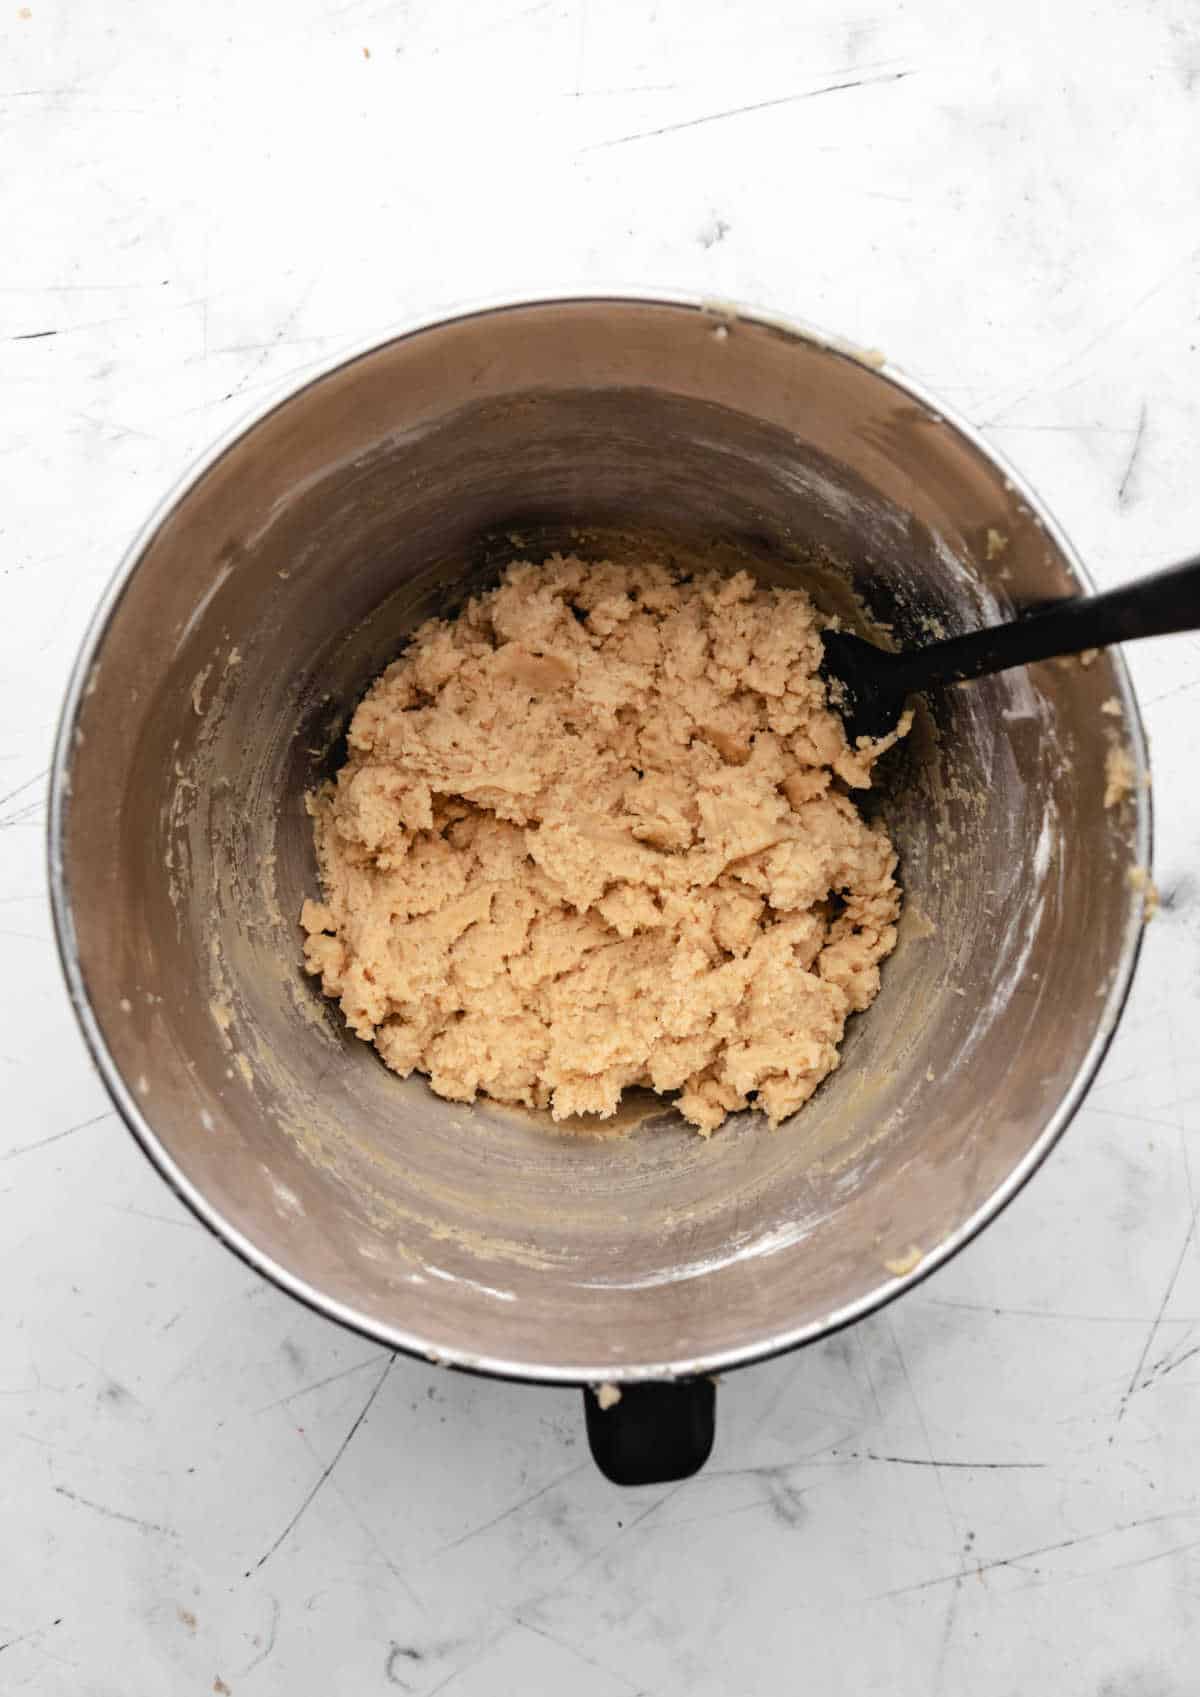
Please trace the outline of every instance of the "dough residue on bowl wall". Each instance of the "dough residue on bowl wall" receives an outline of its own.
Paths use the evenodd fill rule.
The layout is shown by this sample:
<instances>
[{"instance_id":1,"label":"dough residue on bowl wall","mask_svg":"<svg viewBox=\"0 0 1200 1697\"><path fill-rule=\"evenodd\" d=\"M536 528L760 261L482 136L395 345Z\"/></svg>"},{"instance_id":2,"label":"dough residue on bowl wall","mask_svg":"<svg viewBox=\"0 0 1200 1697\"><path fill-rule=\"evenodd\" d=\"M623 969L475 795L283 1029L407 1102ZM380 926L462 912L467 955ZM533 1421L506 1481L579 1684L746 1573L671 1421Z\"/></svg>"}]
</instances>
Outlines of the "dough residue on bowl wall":
<instances>
[{"instance_id":1,"label":"dough residue on bowl wall","mask_svg":"<svg viewBox=\"0 0 1200 1697\"><path fill-rule=\"evenodd\" d=\"M1105 788L1103 800L1105 809L1110 809L1119 805L1132 793L1136 779L1136 768L1129 750L1122 745L1114 744L1108 751L1105 762Z\"/></svg>"},{"instance_id":2,"label":"dough residue on bowl wall","mask_svg":"<svg viewBox=\"0 0 1200 1697\"><path fill-rule=\"evenodd\" d=\"M399 1074L422 1071L440 1096L469 1101L477 1094L569 1115L611 1116L631 1085L677 1094L680 1112L707 1135L731 1112L753 1104L775 1124L800 1107L835 1066L847 1016L870 1005L879 987L879 963L894 946L901 899L890 840L861 817L848 792L869 786L873 761L905 731L851 749L819 675L822 618L802 590L759 588L749 573L689 575L662 561L593 564L557 556L509 566L498 589L472 600L456 620L430 620L361 701L348 732L349 757L335 780L310 797L324 898L303 904L306 964L363 1039Z\"/></svg>"}]
</instances>

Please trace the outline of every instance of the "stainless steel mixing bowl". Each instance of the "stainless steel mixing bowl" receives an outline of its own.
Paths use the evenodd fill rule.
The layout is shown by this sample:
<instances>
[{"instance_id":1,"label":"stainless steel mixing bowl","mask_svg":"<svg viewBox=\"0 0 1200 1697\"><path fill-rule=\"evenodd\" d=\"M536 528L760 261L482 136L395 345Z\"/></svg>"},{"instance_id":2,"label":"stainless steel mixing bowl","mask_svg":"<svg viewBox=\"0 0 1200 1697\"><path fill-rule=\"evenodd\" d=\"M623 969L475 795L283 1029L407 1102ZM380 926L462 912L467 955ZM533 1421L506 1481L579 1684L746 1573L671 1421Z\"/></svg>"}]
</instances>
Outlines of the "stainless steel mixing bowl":
<instances>
[{"instance_id":1,"label":"stainless steel mixing bowl","mask_svg":"<svg viewBox=\"0 0 1200 1697\"><path fill-rule=\"evenodd\" d=\"M238 1254L302 1300L385 1343L455 1365L522 1379L624 1385L623 1402L588 1421L606 1469L625 1479L687 1471L711 1441L709 1375L805 1342L863 1315L949 1256L1013 1197L1078 1106L1118 1020L1141 938L1141 901L1127 874L1150 857L1144 744L1121 657L1044 665L949 692L888 770L878 805L900 849L908 910L876 1004L849 1029L841 1067L797 1118L776 1132L742 1114L706 1143L668 1114L642 1120L624 1140L554 1135L533 1116L447 1103L387 1072L301 972L297 914L317 885L304 794L338 763L339 736L359 695L422 618L452 609L514 557L669 546L686 559L752 560L762 576L860 600L903 639L968 627L1088 586L1070 547L1028 489L964 426L879 360L777 319L696 300L607 297L519 302L428 324L335 365L226 440L174 493L130 551L88 634L66 701L53 772L50 855L55 914L66 975L86 1037L122 1115L169 1183ZM1131 752L1139 779L1129 800L1105 809L1105 754L1116 739Z\"/></svg>"}]
</instances>

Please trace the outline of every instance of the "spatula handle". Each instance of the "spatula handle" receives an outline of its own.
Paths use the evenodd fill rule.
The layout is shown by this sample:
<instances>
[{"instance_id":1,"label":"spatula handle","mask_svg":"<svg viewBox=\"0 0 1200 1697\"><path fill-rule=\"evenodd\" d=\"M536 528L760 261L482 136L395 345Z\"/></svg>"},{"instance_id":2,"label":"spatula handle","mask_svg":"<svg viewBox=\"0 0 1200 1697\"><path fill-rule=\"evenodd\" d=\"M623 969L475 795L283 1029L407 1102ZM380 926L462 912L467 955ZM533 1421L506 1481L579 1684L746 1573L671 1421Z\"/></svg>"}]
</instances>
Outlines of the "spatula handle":
<instances>
[{"instance_id":1,"label":"spatula handle","mask_svg":"<svg viewBox=\"0 0 1200 1697\"><path fill-rule=\"evenodd\" d=\"M933 683L965 680L1055 656L1067 655L1133 639L1200 628L1200 558L1195 558L1100 595L1068 598L1020 620L943 641L900 657L895 674L896 686L914 691Z\"/></svg>"}]
</instances>

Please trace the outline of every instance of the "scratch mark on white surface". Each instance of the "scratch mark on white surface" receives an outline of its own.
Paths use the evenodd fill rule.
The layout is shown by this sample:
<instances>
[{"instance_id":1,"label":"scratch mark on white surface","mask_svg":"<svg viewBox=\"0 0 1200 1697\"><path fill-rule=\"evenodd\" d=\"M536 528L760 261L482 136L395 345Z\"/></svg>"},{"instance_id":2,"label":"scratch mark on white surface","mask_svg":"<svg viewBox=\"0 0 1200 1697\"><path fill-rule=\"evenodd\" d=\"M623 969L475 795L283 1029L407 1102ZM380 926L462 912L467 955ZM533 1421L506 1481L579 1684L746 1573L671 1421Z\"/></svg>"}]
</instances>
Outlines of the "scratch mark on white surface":
<instances>
[{"instance_id":1,"label":"scratch mark on white surface","mask_svg":"<svg viewBox=\"0 0 1200 1697\"><path fill-rule=\"evenodd\" d=\"M635 85L597 89L581 89L566 92L566 98L579 99L622 97L638 94L674 92L682 85L675 83L670 84L657 84Z\"/></svg>"},{"instance_id":2,"label":"scratch mark on white surface","mask_svg":"<svg viewBox=\"0 0 1200 1697\"><path fill-rule=\"evenodd\" d=\"M1145 700L1144 705L1147 709L1171 698L1195 688L1200 684L1200 679L1193 679L1188 682L1177 686L1156 696Z\"/></svg>"},{"instance_id":3,"label":"scratch mark on white surface","mask_svg":"<svg viewBox=\"0 0 1200 1697\"><path fill-rule=\"evenodd\" d=\"M794 1388L794 1381L802 1369L802 1360L798 1357L791 1369L782 1379L774 1393L768 1398L755 1418L751 1431L756 1434L767 1424L781 1402Z\"/></svg>"},{"instance_id":4,"label":"scratch mark on white surface","mask_svg":"<svg viewBox=\"0 0 1200 1697\"><path fill-rule=\"evenodd\" d=\"M211 350L211 357L220 358L236 354L269 352L277 348L318 346L323 347L338 339L333 335L324 331L309 335L293 337L275 336L266 341L223 344ZM369 335L371 331L363 331L363 337ZM201 409L188 409L194 411Z\"/></svg>"},{"instance_id":5,"label":"scratch mark on white surface","mask_svg":"<svg viewBox=\"0 0 1200 1697\"><path fill-rule=\"evenodd\" d=\"M1170 1007L1167 1012L1167 1027L1175 1101L1175 1113L1180 1151L1189 1203L1195 1220L1197 1209L1197 1203L1193 1181L1189 1151L1189 1140L1185 1130L1183 1118L1183 1093L1179 1070L1178 1050L1175 1040L1175 1031Z\"/></svg>"},{"instance_id":6,"label":"scratch mark on white surface","mask_svg":"<svg viewBox=\"0 0 1200 1697\"><path fill-rule=\"evenodd\" d=\"M175 1218L140 1209L131 1205L115 1203L110 1203L106 1205L114 1211L161 1224L191 1231L202 1231L203 1229L196 1220L188 1218Z\"/></svg>"},{"instance_id":7,"label":"scratch mark on white surface","mask_svg":"<svg viewBox=\"0 0 1200 1697\"><path fill-rule=\"evenodd\" d=\"M1091 1572L1056 1574L1043 1577L1037 1569L1027 1570L1016 1560L1012 1563L1013 1571L1023 1573L1030 1570L1031 1576L1026 1583L1013 1587L1018 1591L1031 1591L1044 1590L1054 1586L1089 1580L1101 1576L1106 1580L1113 1574L1150 1565L1183 1554L1200 1547L1200 1539L1190 1539L1182 1543L1129 1561L1106 1565L1097 1573Z\"/></svg>"},{"instance_id":8,"label":"scratch mark on white surface","mask_svg":"<svg viewBox=\"0 0 1200 1697\"><path fill-rule=\"evenodd\" d=\"M503 1628L484 1641L476 1655L453 1670L437 1685L429 1689L426 1697L436 1697L443 1692L456 1680L479 1664L504 1632Z\"/></svg>"},{"instance_id":9,"label":"scratch mark on white surface","mask_svg":"<svg viewBox=\"0 0 1200 1697\"><path fill-rule=\"evenodd\" d=\"M153 442L157 439L148 432L126 424L111 416L100 418L81 410L76 410L73 415L107 441L118 441L128 439L134 439Z\"/></svg>"},{"instance_id":10,"label":"scratch mark on white surface","mask_svg":"<svg viewBox=\"0 0 1200 1697\"><path fill-rule=\"evenodd\" d=\"M721 111L610 139L584 148L581 152L598 151L726 120L795 104L830 94L874 85L899 82L915 74L911 69L828 84L817 88Z\"/></svg>"},{"instance_id":11,"label":"scratch mark on white surface","mask_svg":"<svg viewBox=\"0 0 1200 1697\"><path fill-rule=\"evenodd\" d=\"M1105 1076L1093 1087L1091 1094L1106 1092L1141 1078L1142 1074L1140 1069L1136 1069L1132 1072L1122 1074L1118 1079ZM1091 1111L1091 1105L1090 1100L1085 1106L1085 1111Z\"/></svg>"},{"instance_id":12,"label":"scratch mark on white surface","mask_svg":"<svg viewBox=\"0 0 1200 1697\"><path fill-rule=\"evenodd\" d=\"M489 1520L469 1530L457 1538L439 1548L434 1554L442 1555L458 1548L492 1529L546 1495L569 1479L592 1465L590 1462L581 1462L527 1496L519 1500Z\"/></svg>"},{"instance_id":13,"label":"scratch mark on white surface","mask_svg":"<svg viewBox=\"0 0 1200 1697\"><path fill-rule=\"evenodd\" d=\"M1139 1357L1117 1411L1116 1423L1120 1423L1127 1409L1129 1401L1137 1388L1150 1350L1161 1326L1164 1314L1182 1271L1195 1232L1197 1220L1197 1210L1193 1209L1184 1239L1154 1320L1148 1332Z\"/></svg>"},{"instance_id":14,"label":"scratch mark on white surface","mask_svg":"<svg viewBox=\"0 0 1200 1697\"><path fill-rule=\"evenodd\" d=\"M995 420L1044 389L1054 378L1080 363L1105 340L1119 331L1135 317L1147 303L1163 290L1178 274L1192 263L1199 250L1193 247L1134 302L1106 324L1081 348L1055 364L1036 382L999 407L989 408Z\"/></svg>"},{"instance_id":15,"label":"scratch mark on white surface","mask_svg":"<svg viewBox=\"0 0 1200 1697\"><path fill-rule=\"evenodd\" d=\"M19 825L35 823L37 814L45 807L46 799L43 794L22 803L0 818L0 829L11 829Z\"/></svg>"},{"instance_id":16,"label":"scratch mark on white surface","mask_svg":"<svg viewBox=\"0 0 1200 1697\"><path fill-rule=\"evenodd\" d=\"M65 1455L87 1459L86 1452L82 1449L39 1436L34 1433L21 1429L13 1429L13 1436L23 1441L29 1442L41 1448L52 1451L57 1455ZM1 1394L17 1394L15 1393L0 1393Z\"/></svg>"},{"instance_id":17,"label":"scratch mark on white surface","mask_svg":"<svg viewBox=\"0 0 1200 1697\"><path fill-rule=\"evenodd\" d=\"M1200 1345L1194 1345L1173 1359L1168 1356L1162 1358L1153 1370L1153 1379L1160 1379L1166 1377L1195 1356L1200 1353Z\"/></svg>"},{"instance_id":18,"label":"scratch mark on white surface","mask_svg":"<svg viewBox=\"0 0 1200 1697\"><path fill-rule=\"evenodd\" d=\"M763 1513L766 1499L759 1497L751 1501L734 1507L694 1516L673 1519L665 1530L673 1534L684 1528L705 1524L749 1513Z\"/></svg>"},{"instance_id":19,"label":"scratch mark on white surface","mask_svg":"<svg viewBox=\"0 0 1200 1697\"><path fill-rule=\"evenodd\" d=\"M555 0L537 0L534 4L492 20L481 28L440 40L431 50L431 56L436 57L444 52L449 54L469 44L474 45L489 36L506 31L513 26L550 9Z\"/></svg>"},{"instance_id":20,"label":"scratch mark on white surface","mask_svg":"<svg viewBox=\"0 0 1200 1697\"><path fill-rule=\"evenodd\" d=\"M392 1368L396 1356L391 1355L362 1408L339 1447L289 1521L273 1542L250 1570L243 1574L245 1578L258 1571L283 1543L296 1526L332 1473L367 1416Z\"/></svg>"},{"instance_id":21,"label":"scratch mark on white surface","mask_svg":"<svg viewBox=\"0 0 1200 1697\"><path fill-rule=\"evenodd\" d=\"M1182 1103L1183 1098L1174 1022L1168 1009L1167 1016L1167 1032L1175 1105L1175 1131L1178 1137L1191 1217L1191 1225L1166 1295L1161 1303L1138 1365L1122 1400L1117 1417L1118 1424L1135 1389L1146 1389L1158 1380L1168 1375L1198 1352L1197 1348L1186 1348L1195 1327L1189 1327L1178 1347L1182 1352L1172 1360L1170 1349L1145 1371L1145 1366L1155 1334L1161 1328L1163 1312L1175 1287L1195 1226L1198 1211L1192 1174L1187 1135L1183 1124Z\"/></svg>"},{"instance_id":22,"label":"scratch mark on white surface","mask_svg":"<svg viewBox=\"0 0 1200 1697\"><path fill-rule=\"evenodd\" d=\"M45 1624L18 1635L0 1644L0 1654L14 1646L28 1641L53 1628L62 1624L63 1617L59 1617Z\"/></svg>"},{"instance_id":23,"label":"scratch mark on white surface","mask_svg":"<svg viewBox=\"0 0 1200 1697\"><path fill-rule=\"evenodd\" d=\"M1200 1540L1192 1539L1164 1550L1126 1562L1114 1564L1104 1569L1105 1576L1115 1573L1145 1566L1200 1547Z\"/></svg>"},{"instance_id":24,"label":"scratch mark on white surface","mask_svg":"<svg viewBox=\"0 0 1200 1697\"><path fill-rule=\"evenodd\" d=\"M1027 1550L981 1562L944 1574L868 1596L866 1602L881 1601L915 1593L980 1575L998 1568L1015 1567L1021 1563L1079 1545L1092 1543L1147 1526L1200 1515L1200 1506L1172 1511L1113 1526L1096 1532L1083 1534Z\"/></svg>"},{"instance_id":25,"label":"scratch mark on white surface","mask_svg":"<svg viewBox=\"0 0 1200 1697\"><path fill-rule=\"evenodd\" d=\"M998 420L984 420L979 423L979 429L1003 431L1009 433L1054 433L1072 435L1089 435L1102 434L1127 437L1136 433L1136 427L1122 426L1110 426L1082 423L1008 423Z\"/></svg>"},{"instance_id":26,"label":"scratch mark on white surface","mask_svg":"<svg viewBox=\"0 0 1200 1697\"><path fill-rule=\"evenodd\" d=\"M316 282L315 276L309 281L279 327L272 340L263 345L264 350L257 359L250 364L240 380L220 399L226 402L245 391L247 387L269 358L272 350L282 344L305 308Z\"/></svg>"},{"instance_id":27,"label":"scratch mark on white surface","mask_svg":"<svg viewBox=\"0 0 1200 1697\"><path fill-rule=\"evenodd\" d=\"M568 1640L557 1636L546 1629L535 1625L524 1619L518 1614L514 1614L513 1618L520 1627L573 1656L581 1663L614 1679L631 1692L637 1693L641 1688L611 1667L585 1654Z\"/></svg>"},{"instance_id":28,"label":"scratch mark on white surface","mask_svg":"<svg viewBox=\"0 0 1200 1697\"><path fill-rule=\"evenodd\" d=\"M585 1557L562 1576L535 1596L520 1604L523 1609L537 1608L547 1600L561 1594L572 1586L581 1573L603 1559L622 1541L626 1539L646 1521L666 1507L686 1488L720 1478L734 1477L741 1473L762 1475L787 1473L787 1466L777 1468L754 1468L731 1470L720 1473L705 1473L679 1481L666 1491L638 1515L627 1521L615 1535Z\"/></svg>"},{"instance_id":29,"label":"scratch mark on white surface","mask_svg":"<svg viewBox=\"0 0 1200 1697\"><path fill-rule=\"evenodd\" d=\"M934 1454L928 1427L899 1339L894 1322L889 1312L886 1319L893 1343L918 1420L930 1462L934 1467L940 1495L948 1526L957 1542L958 1531L941 1476L940 1465L933 1458Z\"/></svg>"},{"instance_id":30,"label":"scratch mark on white surface","mask_svg":"<svg viewBox=\"0 0 1200 1697\"><path fill-rule=\"evenodd\" d=\"M82 1496L62 1486L55 1485L53 1489L56 1494L87 1508L103 1517L131 1525L143 1532L178 1540L179 1534L169 1527L143 1519L109 1507Z\"/></svg>"},{"instance_id":31,"label":"scratch mark on white surface","mask_svg":"<svg viewBox=\"0 0 1200 1697\"><path fill-rule=\"evenodd\" d=\"M49 767L40 771L16 787L0 797L0 807L48 777L49 773Z\"/></svg>"},{"instance_id":32,"label":"scratch mark on white surface","mask_svg":"<svg viewBox=\"0 0 1200 1697\"><path fill-rule=\"evenodd\" d=\"M1100 1107L1089 1103L1084 1111L1106 1117L1133 1122L1153 1128L1169 1130L1175 1132L1179 1129L1175 1122L1163 1120L1125 1110Z\"/></svg>"},{"instance_id":33,"label":"scratch mark on white surface","mask_svg":"<svg viewBox=\"0 0 1200 1697\"><path fill-rule=\"evenodd\" d=\"M926 1447L927 1464L933 1468L938 1493L948 1528L956 1543L961 1540L956 1520L946 1491L941 1464L935 1459L927 1422L891 1315L888 1314L887 1323ZM940 1693L942 1689L947 1655L957 1618L960 1584L956 1583L951 1593L939 1641L936 1663L934 1667L934 1691Z\"/></svg>"},{"instance_id":34,"label":"scratch mark on white surface","mask_svg":"<svg viewBox=\"0 0 1200 1697\"><path fill-rule=\"evenodd\" d=\"M251 1411L254 1416L287 1404L316 1390L358 1373L368 1367L377 1364L384 1359L384 1352L380 1352L352 1365L302 1387L257 1408Z\"/></svg>"},{"instance_id":35,"label":"scratch mark on white surface","mask_svg":"<svg viewBox=\"0 0 1200 1697\"><path fill-rule=\"evenodd\" d=\"M114 326L129 325L144 327L148 319L167 317L194 309L203 304L198 299L190 300L161 305L147 313L126 313L99 320L91 320L62 325L51 331L36 332L36 336L51 335L73 335L99 329L106 329ZM10 340L35 339L31 337L12 337Z\"/></svg>"},{"instance_id":36,"label":"scratch mark on white surface","mask_svg":"<svg viewBox=\"0 0 1200 1697\"><path fill-rule=\"evenodd\" d=\"M40 1149L115 1116L115 1110L110 1109L90 1119L62 1130L42 1139L6 1151L0 1158L0 1162L6 1162L24 1154Z\"/></svg>"},{"instance_id":37,"label":"scratch mark on white surface","mask_svg":"<svg viewBox=\"0 0 1200 1697\"><path fill-rule=\"evenodd\" d=\"M1133 474L1144 439L1147 416L1147 403L1143 399L1130 453L1117 493L1118 506L1123 507L1130 502L1130 485Z\"/></svg>"},{"instance_id":38,"label":"scratch mark on white surface","mask_svg":"<svg viewBox=\"0 0 1200 1697\"><path fill-rule=\"evenodd\" d=\"M1083 1323L1096 1323L1134 1325L1149 1323L1153 1316L1141 1313L1133 1314L1094 1313L1064 1310L1045 1310L930 1298L910 1297L909 1301L914 1306L933 1307L988 1315L994 1318L1036 1319L1066 1324ZM1181 1316L1167 1324L1187 1323L1192 1317Z\"/></svg>"},{"instance_id":39,"label":"scratch mark on white surface","mask_svg":"<svg viewBox=\"0 0 1200 1697\"><path fill-rule=\"evenodd\" d=\"M271 1615L267 1630L266 1642L263 1647L253 1659L241 1670L242 1676L246 1675L269 1657L275 1648L281 1613L281 1606L278 1598L272 1595L269 1599L271 1610Z\"/></svg>"},{"instance_id":40,"label":"scratch mark on white surface","mask_svg":"<svg viewBox=\"0 0 1200 1697\"><path fill-rule=\"evenodd\" d=\"M578 10L575 79L575 97L578 98L581 91L585 56L588 24L588 0L577 0Z\"/></svg>"},{"instance_id":41,"label":"scratch mark on white surface","mask_svg":"<svg viewBox=\"0 0 1200 1697\"><path fill-rule=\"evenodd\" d=\"M331 1484L331 1488L365 1537L375 1555L421 1614L427 1617L429 1611L426 1603L402 1570L381 1545L367 1521L363 1518L351 1497L343 1490L335 1479Z\"/></svg>"},{"instance_id":42,"label":"scratch mark on white surface","mask_svg":"<svg viewBox=\"0 0 1200 1697\"><path fill-rule=\"evenodd\" d=\"M882 1423L884 1416L873 1374L872 1375L869 1358L862 1332L862 1326L850 1329L850 1335L856 1341L864 1373L874 1406L876 1414Z\"/></svg>"},{"instance_id":43,"label":"scratch mark on white surface","mask_svg":"<svg viewBox=\"0 0 1200 1697\"><path fill-rule=\"evenodd\" d=\"M74 283L55 281L37 284L0 285L0 295L35 295L81 293L131 293L164 286L168 280L162 279L159 283L142 282Z\"/></svg>"},{"instance_id":44,"label":"scratch mark on white surface","mask_svg":"<svg viewBox=\"0 0 1200 1697\"><path fill-rule=\"evenodd\" d=\"M819 1464L812 1459L830 1452L836 1448L836 1441L832 1444L822 1444L788 1461L766 1464L754 1464L724 1468L707 1467L691 1481L698 1487L718 1480L744 1478L762 1479L768 1481L783 1477L806 1466Z\"/></svg>"},{"instance_id":45,"label":"scratch mark on white surface","mask_svg":"<svg viewBox=\"0 0 1200 1697\"><path fill-rule=\"evenodd\" d=\"M934 1683L933 1690L936 1697L940 1697L944 1689L945 1670L949 1649L958 1615L960 1597L963 1581L959 1580L954 1585L950 1593L945 1615L934 1668ZM970 1544L964 1545L964 1554L968 1552Z\"/></svg>"},{"instance_id":46,"label":"scratch mark on white surface","mask_svg":"<svg viewBox=\"0 0 1200 1697\"><path fill-rule=\"evenodd\" d=\"M878 1454L868 1450L859 1452L846 1452L846 1459L858 1462L874 1462L894 1465L973 1470L1043 1470L1047 1464L1036 1462L1004 1461L975 1461L901 1456Z\"/></svg>"}]
</instances>

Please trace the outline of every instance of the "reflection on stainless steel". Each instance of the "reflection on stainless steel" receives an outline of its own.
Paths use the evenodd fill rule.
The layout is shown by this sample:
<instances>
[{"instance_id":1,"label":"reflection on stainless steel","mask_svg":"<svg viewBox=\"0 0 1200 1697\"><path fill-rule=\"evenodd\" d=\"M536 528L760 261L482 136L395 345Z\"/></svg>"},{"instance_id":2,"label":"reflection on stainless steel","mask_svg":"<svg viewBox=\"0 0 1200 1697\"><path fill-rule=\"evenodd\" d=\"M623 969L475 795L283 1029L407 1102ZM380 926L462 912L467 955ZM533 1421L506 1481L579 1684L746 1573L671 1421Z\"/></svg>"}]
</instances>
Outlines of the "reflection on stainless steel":
<instances>
[{"instance_id":1,"label":"reflection on stainless steel","mask_svg":"<svg viewBox=\"0 0 1200 1697\"><path fill-rule=\"evenodd\" d=\"M623 1139L551 1135L533 1116L447 1103L387 1072L301 973L297 912L316 883L304 793L338 762L338 737L360 693L422 618L451 609L513 557L636 546L648 533L688 558L751 559L764 577L845 593L839 561L860 600L899 637L955 632L1081 585L1075 559L1027 490L914 387L830 342L777 322L680 301L589 298L515 304L433 324L343 363L269 411L194 473L133 549L85 645L63 719L54 777L50 850L57 922L73 998L113 1094L147 1151L194 1208L241 1253L303 1298L385 1340L458 1363L531 1378L617 1380L724 1367L806 1339L865 1311L958 1246L1016 1190L1068 1121L1117 1021L1141 935L1141 900L1126 875L1149 855L1149 801L1143 785L1121 810L1103 809L1105 738L1121 736L1142 773L1145 749L1125 670L1115 655L992 678L938 701L909 750L894 755L879 803L901 852L908 911L876 1005L850 1028L840 1069L796 1119L775 1133L742 1114L707 1144L666 1113L640 1119ZM1100 713L1115 693L1123 720Z\"/></svg>"}]
</instances>

